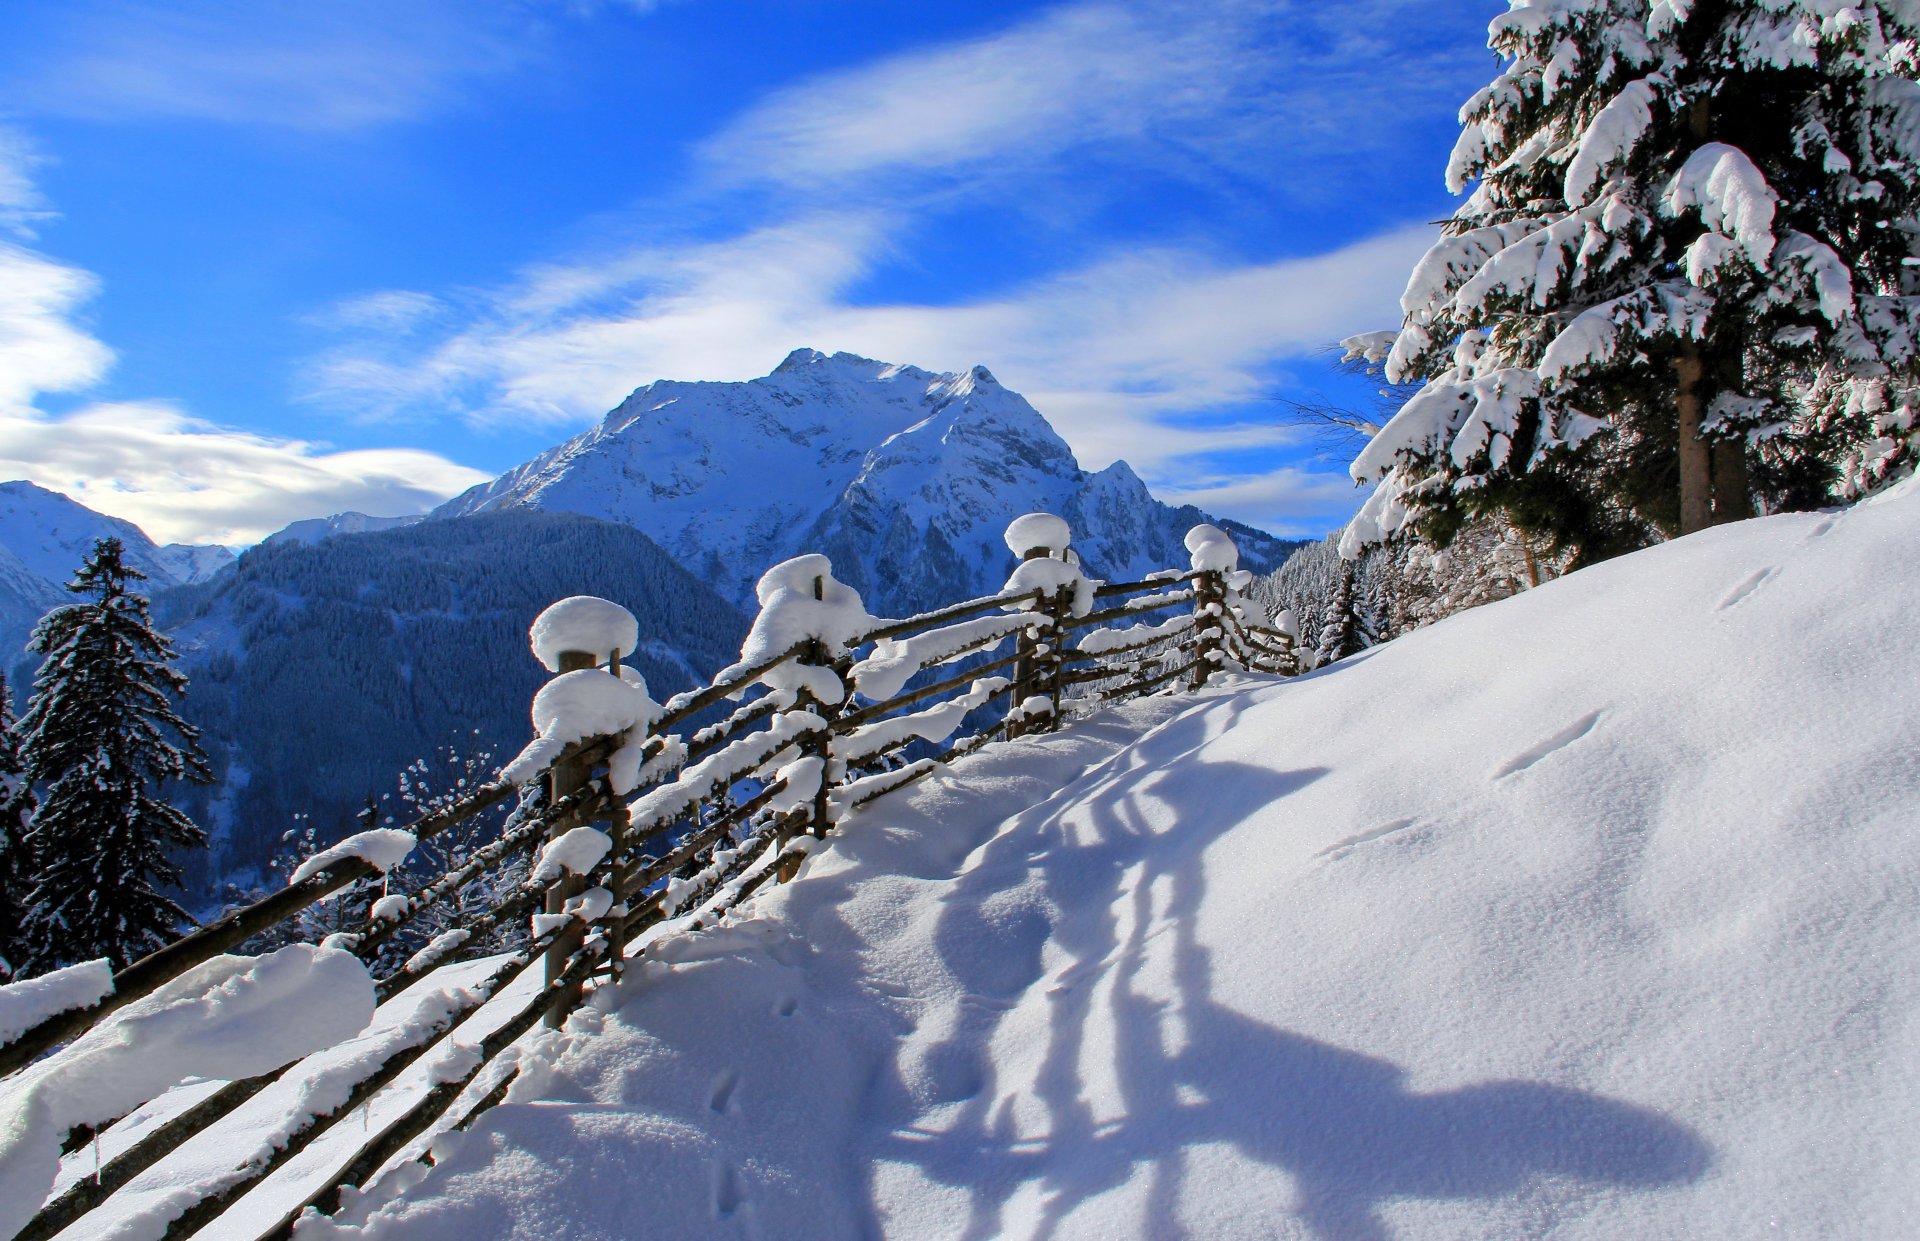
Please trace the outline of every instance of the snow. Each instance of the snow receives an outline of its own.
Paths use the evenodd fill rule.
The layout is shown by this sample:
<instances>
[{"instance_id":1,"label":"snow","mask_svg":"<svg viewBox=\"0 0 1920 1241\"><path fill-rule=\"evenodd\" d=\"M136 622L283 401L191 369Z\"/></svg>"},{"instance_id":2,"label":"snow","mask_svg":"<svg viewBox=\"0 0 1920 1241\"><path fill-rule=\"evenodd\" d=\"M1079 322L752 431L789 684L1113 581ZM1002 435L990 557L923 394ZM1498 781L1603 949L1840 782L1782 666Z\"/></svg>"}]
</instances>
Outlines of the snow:
<instances>
[{"instance_id":1,"label":"snow","mask_svg":"<svg viewBox=\"0 0 1920 1241\"><path fill-rule=\"evenodd\" d=\"M1030 552L1039 551L1051 554L1065 552L1071 541L1071 529L1064 519L1049 513L1028 513L1017 518L1008 525L1004 536L1007 547L1017 557L1026 557Z\"/></svg>"},{"instance_id":2,"label":"snow","mask_svg":"<svg viewBox=\"0 0 1920 1241\"><path fill-rule=\"evenodd\" d=\"M596 667L561 674L540 689L533 700L531 715L537 738L500 771L502 779L521 785L546 770L567 746L589 738L618 736L650 725L661 715L661 710L641 681L613 675Z\"/></svg>"},{"instance_id":3,"label":"snow","mask_svg":"<svg viewBox=\"0 0 1920 1241\"><path fill-rule=\"evenodd\" d=\"M1023 594L1038 592L1051 596L1067 591L1073 592L1068 607L1071 616L1079 617L1091 612L1098 583L1088 578L1076 564L1049 558L1038 558L1021 562L1014 570L999 594ZM1007 605L1012 610L1031 611L1038 605L1030 603Z\"/></svg>"},{"instance_id":4,"label":"snow","mask_svg":"<svg viewBox=\"0 0 1920 1241\"><path fill-rule=\"evenodd\" d=\"M638 626L633 614L621 605L594 596L575 596L553 603L537 617L530 630L530 643L534 654L549 672L561 672L560 654L569 651L589 653L596 664L605 664L617 653L631 654L638 646Z\"/></svg>"},{"instance_id":5,"label":"snow","mask_svg":"<svg viewBox=\"0 0 1920 1241\"><path fill-rule=\"evenodd\" d=\"M718 680L727 680L781 655L810 640L819 642L828 658L844 655L879 624L866 610L858 592L833 578L830 558L809 553L783 562L765 572L755 589L761 608L742 647L740 661L719 674ZM838 676L825 667L788 660L758 677L761 683L778 692L812 694L819 702L832 707L845 699L845 687Z\"/></svg>"},{"instance_id":6,"label":"snow","mask_svg":"<svg viewBox=\"0 0 1920 1241\"><path fill-rule=\"evenodd\" d=\"M0 987L0 1046L9 1043L26 1031L62 1013L90 1007L114 992L113 969L109 960L102 958L85 962Z\"/></svg>"},{"instance_id":7,"label":"snow","mask_svg":"<svg viewBox=\"0 0 1920 1241\"><path fill-rule=\"evenodd\" d=\"M1772 227L1778 199L1762 174L1742 150L1722 143L1707 143L1691 154L1667 187L1662 199L1664 208L1674 216L1696 208L1707 229L1730 236L1739 243L1756 269L1766 271L1775 243Z\"/></svg>"},{"instance_id":8,"label":"snow","mask_svg":"<svg viewBox=\"0 0 1920 1241\"><path fill-rule=\"evenodd\" d=\"M590 826L582 826L571 829L544 845L527 880L529 886L544 886L558 879L563 872L575 875L585 875L598 865L612 848L612 838L605 832Z\"/></svg>"},{"instance_id":9,"label":"snow","mask_svg":"<svg viewBox=\"0 0 1920 1241\"><path fill-rule=\"evenodd\" d=\"M296 886L343 860L355 858L365 861L377 872L384 874L400 866L410 854L417 841L413 834L403 830L381 828L358 833L306 858L289 877L288 886Z\"/></svg>"},{"instance_id":10,"label":"snow","mask_svg":"<svg viewBox=\"0 0 1920 1241\"><path fill-rule=\"evenodd\" d=\"M1193 527L1185 537L1185 545L1191 556L1192 570L1230 574L1238 570L1239 552L1232 539L1221 529L1210 524L1201 524Z\"/></svg>"},{"instance_id":11,"label":"snow","mask_svg":"<svg viewBox=\"0 0 1920 1241\"><path fill-rule=\"evenodd\" d=\"M1565 197L1570 207L1583 207L1609 171L1628 157L1652 124L1652 105L1656 96L1652 84L1644 78L1627 83L1595 116L1581 136L1574 154L1568 162L1564 183Z\"/></svg>"},{"instance_id":12,"label":"snow","mask_svg":"<svg viewBox=\"0 0 1920 1241\"><path fill-rule=\"evenodd\" d=\"M362 963L349 954L296 944L258 958L222 956L196 967L104 1021L68 1047L8 1080L0 1089L0 1235L12 1236L29 1218L56 1182L61 1140L71 1128L113 1120L192 1076L232 1080L267 1072L308 1053L351 1038L367 1025L374 1011L374 986Z\"/></svg>"},{"instance_id":13,"label":"snow","mask_svg":"<svg viewBox=\"0 0 1920 1241\"><path fill-rule=\"evenodd\" d=\"M942 664L965 652L989 653L999 645L994 639L1009 637L1029 622L1021 615L983 617L933 629L901 639L887 639L876 643L873 653L852 665L848 675L858 692L871 701L880 703L897 695L912 676L922 670Z\"/></svg>"},{"instance_id":14,"label":"snow","mask_svg":"<svg viewBox=\"0 0 1920 1241\"><path fill-rule=\"evenodd\" d=\"M1573 574L1291 681L1227 677L1203 694L1160 697L980 753L852 816L808 857L798 881L767 890L719 930L673 938L603 999L604 1025L557 1056L549 1080L445 1144L412 1193L334 1231L357 1241L629 1236L636 1217L663 1235L743 1236L1363 1238L1888 1237L1909 1235L1918 1211L1920 1026L1920 716L1904 634L1920 597L1920 493L1849 510L1738 522Z\"/></svg>"}]
</instances>

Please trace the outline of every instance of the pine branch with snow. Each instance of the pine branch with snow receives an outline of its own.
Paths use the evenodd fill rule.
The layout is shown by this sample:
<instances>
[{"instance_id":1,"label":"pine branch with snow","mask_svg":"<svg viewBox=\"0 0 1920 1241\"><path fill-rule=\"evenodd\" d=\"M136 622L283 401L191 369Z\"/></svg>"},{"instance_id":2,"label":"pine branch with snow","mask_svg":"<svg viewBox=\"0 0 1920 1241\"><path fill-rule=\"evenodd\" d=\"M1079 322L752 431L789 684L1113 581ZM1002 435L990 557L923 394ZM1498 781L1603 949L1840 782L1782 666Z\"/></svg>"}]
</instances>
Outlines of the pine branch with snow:
<instances>
[{"instance_id":1,"label":"pine branch with snow","mask_svg":"<svg viewBox=\"0 0 1920 1241\"><path fill-rule=\"evenodd\" d=\"M1920 293L1914 278L1920 198L1919 12L1888 1L1740 0L1690 6L1649 0L1518 0L1489 30L1505 69L1462 108L1463 131L1447 171L1451 190L1475 187L1411 277L1390 349L1376 334L1348 342L1350 355L1377 358L1388 380L1426 382L1360 455L1351 472L1378 489L1350 531L1348 554L1411 525L1443 543L1469 514L1497 511L1586 561L1765 509L1804 507L1871 487L1911 462Z\"/></svg>"}]
</instances>

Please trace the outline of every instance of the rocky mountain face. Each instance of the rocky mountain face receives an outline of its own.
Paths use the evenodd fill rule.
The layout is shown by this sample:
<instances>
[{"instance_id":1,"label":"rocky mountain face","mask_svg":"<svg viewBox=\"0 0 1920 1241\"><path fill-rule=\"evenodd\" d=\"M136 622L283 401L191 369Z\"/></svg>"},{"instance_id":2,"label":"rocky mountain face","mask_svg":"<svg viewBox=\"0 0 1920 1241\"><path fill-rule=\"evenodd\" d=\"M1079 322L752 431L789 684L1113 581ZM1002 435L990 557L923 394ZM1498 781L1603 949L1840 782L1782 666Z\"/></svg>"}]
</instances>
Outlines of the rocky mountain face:
<instances>
[{"instance_id":1,"label":"rocky mountain face","mask_svg":"<svg viewBox=\"0 0 1920 1241\"><path fill-rule=\"evenodd\" d=\"M841 354L799 349L768 376L741 383L659 381L638 389L595 428L435 510L436 520L514 509L577 513L636 526L724 596L750 610L753 583L772 563L803 552L825 552L876 613L904 614L999 590L1012 566L1001 536L1010 519L1032 510L1057 512L1074 527L1076 547L1092 573L1113 580L1185 563L1182 536L1194 523L1216 520L1196 509L1159 503L1124 461L1090 473L1035 408L980 366L962 374L943 374ZM1297 545L1228 521L1249 568L1276 568Z\"/></svg>"}]
</instances>

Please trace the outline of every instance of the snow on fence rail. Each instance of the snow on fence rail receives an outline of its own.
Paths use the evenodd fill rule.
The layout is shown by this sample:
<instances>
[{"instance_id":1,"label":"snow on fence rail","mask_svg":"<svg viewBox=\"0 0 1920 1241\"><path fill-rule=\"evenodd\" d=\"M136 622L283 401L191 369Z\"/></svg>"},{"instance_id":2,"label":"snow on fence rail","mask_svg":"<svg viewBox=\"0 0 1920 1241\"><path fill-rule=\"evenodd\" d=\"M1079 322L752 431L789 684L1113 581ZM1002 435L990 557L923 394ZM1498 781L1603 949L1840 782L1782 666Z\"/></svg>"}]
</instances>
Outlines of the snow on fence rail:
<instances>
[{"instance_id":1,"label":"snow on fence rail","mask_svg":"<svg viewBox=\"0 0 1920 1241\"><path fill-rule=\"evenodd\" d=\"M705 686L658 705L622 659L640 640L631 614L604 600L576 596L548 608L530 630L534 653L555 676L534 700L535 740L492 782L402 828L361 833L308 860L286 887L110 975L99 961L0 991L0 1236L43 1241L80 1222L192 1138L235 1128L241 1109L269 1090L286 1108L267 1132L246 1128L251 1154L223 1173L113 1207L116 1237L190 1237L272 1178L297 1205L274 1216L254 1206L263 1237L288 1238L304 1213L336 1213L348 1187L368 1186L387 1167L428 1160L434 1134L464 1127L507 1096L528 1060L519 1044L541 1023L558 1028L599 981L613 981L658 938L712 923L766 883L791 879L814 844L857 807L921 779L989 741L1051 731L1079 705L1205 683L1220 670L1296 673L1293 639L1241 595L1249 581L1226 534L1203 524L1187 535L1191 565L1122 584L1086 577L1061 518L1031 513L1007 529L1018 565L1001 593L899 621L876 620L823 556L802 556L771 568L757 587L761 609L737 663ZM298 947L304 958L233 953L357 881L398 867L415 846L506 800L518 800L498 839L411 894L375 901L364 929ZM375 978L384 950L422 916L525 861L530 877L483 912ZM526 919L532 936L512 952L469 959L493 932ZM251 1039L247 1056L210 1058L195 1040ZM169 1107L187 1073L232 1078ZM338 1122L378 1107L386 1123L343 1140ZM406 1015L369 1028L365 1005L411 1003ZM731 699L741 705L689 736L681 730ZM287 1165L319 1143L327 1158Z\"/></svg>"}]
</instances>

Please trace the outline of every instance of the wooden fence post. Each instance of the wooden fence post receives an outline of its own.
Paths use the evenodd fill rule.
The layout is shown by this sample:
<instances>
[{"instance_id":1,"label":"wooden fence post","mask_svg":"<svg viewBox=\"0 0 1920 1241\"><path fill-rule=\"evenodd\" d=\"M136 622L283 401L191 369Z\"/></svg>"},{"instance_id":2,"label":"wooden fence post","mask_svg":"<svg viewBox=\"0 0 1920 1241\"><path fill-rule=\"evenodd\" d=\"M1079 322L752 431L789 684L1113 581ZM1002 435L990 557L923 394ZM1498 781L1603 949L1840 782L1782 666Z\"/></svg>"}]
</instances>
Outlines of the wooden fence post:
<instances>
[{"instance_id":1,"label":"wooden fence post","mask_svg":"<svg viewBox=\"0 0 1920 1241\"><path fill-rule=\"evenodd\" d=\"M584 926L570 925L558 932L545 953L546 980L550 986L565 973L569 961L585 942ZM589 781L592 768L578 758L554 764L549 773L549 804L553 805L583 789ZM563 871L547 888L544 908L547 915L563 914L567 902L585 891L584 877ZM561 674L594 668L597 662L594 653L572 650L560 652L559 661ZM558 1028L578 998L577 989L551 1010L544 1020L549 1027ZM553 841L586 820L578 814L557 819L549 828L549 839Z\"/></svg>"},{"instance_id":2,"label":"wooden fence post","mask_svg":"<svg viewBox=\"0 0 1920 1241\"><path fill-rule=\"evenodd\" d=\"M789 817L780 830L779 842L782 847L800 832L803 822L807 835L823 839L830 829L831 755L831 728L808 735L796 745L802 757L819 759L821 766L819 787L807 808ZM822 641L816 638L807 642L795 659L801 665L831 670L843 687L839 703L825 703L804 686L796 691L793 711L812 711L831 725L844 708L846 701L845 660L836 660ZM797 873L803 856L795 854L781 858L778 878L784 884ZM816 576L813 583L813 593L816 600L826 599L826 577Z\"/></svg>"},{"instance_id":3,"label":"wooden fence post","mask_svg":"<svg viewBox=\"0 0 1920 1241\"><path fill-rule=\"evenodd\" d=\"M1195 578L1194 593L1195 621L1194 629L1196 658L1191 685L1198 690L1207 683L1215 669L1218 656L1225 648L1225 610L1227 606L1227 595L1224 574L1207 569Z\"/></svg>"}]
</instances>

